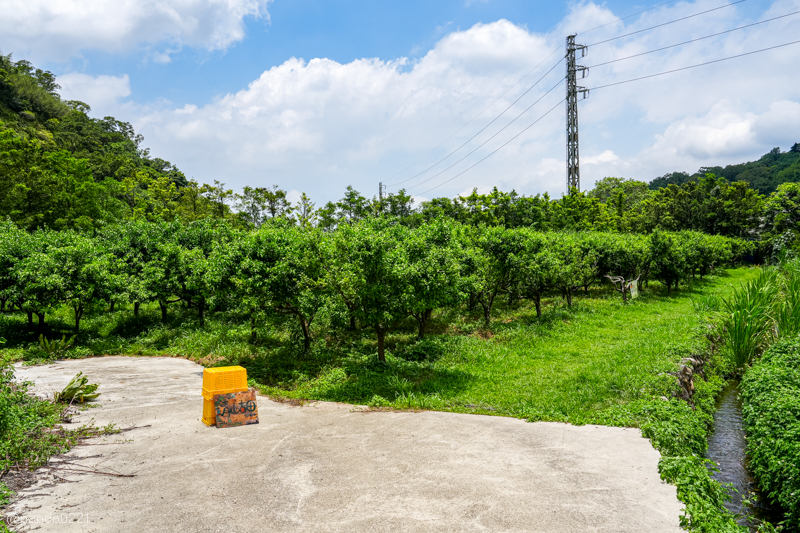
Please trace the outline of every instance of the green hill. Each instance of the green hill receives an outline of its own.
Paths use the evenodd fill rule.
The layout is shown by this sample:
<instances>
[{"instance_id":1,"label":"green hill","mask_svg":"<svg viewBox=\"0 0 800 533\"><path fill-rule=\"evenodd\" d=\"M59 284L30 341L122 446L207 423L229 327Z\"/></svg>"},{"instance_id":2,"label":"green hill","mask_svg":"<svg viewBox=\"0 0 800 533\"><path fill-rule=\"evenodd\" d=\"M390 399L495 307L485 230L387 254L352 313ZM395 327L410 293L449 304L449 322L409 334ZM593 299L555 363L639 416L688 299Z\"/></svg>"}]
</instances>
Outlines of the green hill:
<instances>
[{"instance_id":1,"label":"green hill","mask_svg":"<svg viewBox=\"0 0 800 533\"><path fill-rule=\"evenodd\" d=\"M131 124L108 117L100 119L89 117L90 106L80 101L63 101L57 92L60 88L51 72L35 68L27 61L13 61L11 55L0 55L0 216L8 217L21 227L31 229L38 227L88 229L123 219L142 217L149 219L168 218L179 213L189 219L203 218L209 210L227 209L213 199L221 193L217 188L198 184L190 180L176 167L164 159L151 157L148 149L142 147L143 137L136 134Z\"/></svg>"},{"instance_id":2,"label":"green hill","mask_svg":"<svg viewBox=\"0 0 800 533\"><path fill-rule=\"evenodd\" d=\"M712 173L719 177L725 177L729 182L743 181L761 194L766 195L770 194L776 190L780 184L788 182L800 182L800 143L795 143L788 152L782 152L778 146L756 161L730 165L723 167L701 167L696 174L690 175L685 172L675 172L656 178L649 183L650 189L655 190L672 184L681 185L690 181L697 181L708 173Z\"/></svg>"}]
</instances>

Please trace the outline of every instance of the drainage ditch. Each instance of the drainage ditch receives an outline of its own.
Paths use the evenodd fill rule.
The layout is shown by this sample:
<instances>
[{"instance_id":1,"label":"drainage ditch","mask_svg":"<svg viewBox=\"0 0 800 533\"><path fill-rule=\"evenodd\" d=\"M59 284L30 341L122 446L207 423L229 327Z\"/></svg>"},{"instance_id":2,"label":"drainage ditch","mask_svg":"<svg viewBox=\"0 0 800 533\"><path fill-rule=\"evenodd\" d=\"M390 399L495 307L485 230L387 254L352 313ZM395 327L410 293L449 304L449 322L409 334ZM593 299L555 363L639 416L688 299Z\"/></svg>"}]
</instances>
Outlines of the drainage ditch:
<instances>
[{"instance_id":1,"label":"drainage ditch","mask_svg":"<svg viewBox=\"0 0 800 533\"><path fill-rule=\"evenodd\" d=\"M747 466L746 449L746 440L742 422L742 403L739 397L738 382L730 380L717 399L717 409L714 415L713 429L710 435L706 457L718 465L719 471L711 475L719 482L732 484L736 491L730 491L731 501L726 504L727 509L740 516L738 524L749 527L754 532L762 521L774 522L780 519L775 512L763 501L755 481ZM744 501L749 500L749 504Z\"/></svg>"}]
</instances>

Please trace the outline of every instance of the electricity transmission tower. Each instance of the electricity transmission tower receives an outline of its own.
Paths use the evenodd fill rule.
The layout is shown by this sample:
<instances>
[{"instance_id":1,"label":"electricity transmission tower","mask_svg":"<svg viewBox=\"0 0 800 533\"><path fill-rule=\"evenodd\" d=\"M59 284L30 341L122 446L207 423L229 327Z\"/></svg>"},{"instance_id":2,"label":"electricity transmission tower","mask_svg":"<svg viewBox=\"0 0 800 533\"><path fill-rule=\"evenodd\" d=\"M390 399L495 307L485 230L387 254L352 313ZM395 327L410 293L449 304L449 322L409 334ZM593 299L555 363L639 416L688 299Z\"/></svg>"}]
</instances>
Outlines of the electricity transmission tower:
<instances>
[{"instance_id":1,"label":"electricity transmission tower","mask_svg":"<svg viewBox=\"0 0 800 533\"><path fill-rule=\"evenodd\" d=\"M584 99L588 94L588 88L577 86L577 73L581 72L581 78L585 77L588 72L587 67L576 65L576 52L581 51L581 57L585 56L587 48L585 45L575 44L575 35L571 35L566 38L567 80L567 96L566 100L567 118L567 157L566 161L567 167L567 193L573 188L580 190L579 142L578 127L578 112L577 105L578 93L582 93Z\"/></svg>"}]
</instances>

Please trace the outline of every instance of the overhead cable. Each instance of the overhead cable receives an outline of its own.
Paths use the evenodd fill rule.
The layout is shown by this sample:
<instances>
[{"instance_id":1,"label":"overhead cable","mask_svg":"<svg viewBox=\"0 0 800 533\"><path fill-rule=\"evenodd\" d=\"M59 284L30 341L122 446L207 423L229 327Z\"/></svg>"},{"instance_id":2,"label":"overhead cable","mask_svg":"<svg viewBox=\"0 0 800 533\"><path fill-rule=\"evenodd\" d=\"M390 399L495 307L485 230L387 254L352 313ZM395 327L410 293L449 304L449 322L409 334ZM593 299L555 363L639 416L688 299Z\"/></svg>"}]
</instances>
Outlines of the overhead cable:
<instances>
[{"instance_id":1,"label":"overhead cable","mask_svg":"<svg viewBox=\"0 0 800 533\"><path fill-rule=\"evenodd\" d=\"M602 44L627 37L657 28L695 17L715 11L733 6L745 1L747 0L737 0L737 1L721 6L684 17L667 22L632 32L597 42L586 46L589 47L596 46Z\"/></svg>"},{"instance_id":2,"label":"overhead cable","mask_svg":"<svg viewBox=\"0 0 800 533\"><path fill-rule=\"evenodd\" d=\"M593 28L582 32L576 33L576 35L582 35L596 30L621 21L644 13L675 2L676 0L672 0L663 3L652 7L624 17L617 19L613 21Z\"/></svg>"},{"instance_id":3,"label":"overhead cable","mask_svg":"<svg viewBox=\"0 0 800 533\"><path fill-rule=\"evenodd\" d=\"M527 94L533 89L551 72L560 64L563 59L562 58L531 86L507 107L503 111L477 132L455 149L439 160L432 165L411 177L393 184L389 184L389 186L393 186L405 183L422 175L442 163L461 149L501 117Z\"/></svg>"},{"instance_id":4,"label":"overhead cable","mask_svg":"<svg viewBox=\"0 0 800 533\"><path fill-rule=\"evenodd\" d=\"M461 131L491 107L510 91L520 83L535 70L556 53L559 49L555 48L539 63L531 69L514 84L508 88L493 101L454 132L429 151L419 158L388 178L394 178L406 170L412 167L417 163L432 153L450 139ZM386 186L393 186L409 180L405 180Z\"/></svg>"},{"instance_id":5,"label":"overhead cable","mask_svg":"<svg viewBox=\"0 0 800 533\"><path fill-rule=\"evenodd\" d=\"M538 118L531 124L519 132L506 142L477 162L445 181L423 192L419 193L420 196L446 184L455 179L484 161L518 137L537 123L543 119L564 102L567 99L563 99L554 106Z\"/></svg>"},{"instance_id":6,"label":"overhead cable","mask_svg":"<svg viewBox=\"0 0 800 533\"><path fill-rule=\"evenodd\" d=\"M689 66L640 77L635 78L594 87L589 89L591 91L632 82L655 77L711 64L746 56L787 46L800 43L800 40L791 42L740 54Z\"/></svg>"},{"instance_id":7,"label":"overhead cable","mask_svg":"<svg viewBox=\"0 0 800 533\"><path fill-rule=\"evenodd\" d=\"M790 16L800 13L800 11L796 11L790 13L750 24L727 30L702 37L652 50L600 63L585 68L593 68L621 61L649 54L675 47L680 46L702 40L751 27Z\"/></svg>"},{"instance_id":8,"label":"overhead cable","mask_svg":"<svg viewBox=\"0 0 800 533\"><path fill-rule=\"evenodd\" d=\"M428 178L410 187L411 188L415 188L437 177L453 167L474 153L498 135L533 107L540 101L563 82L563 77L562 79L541 96L534 102L503 127L470 152L448 167Z\"/></svg>"}]
</instances>

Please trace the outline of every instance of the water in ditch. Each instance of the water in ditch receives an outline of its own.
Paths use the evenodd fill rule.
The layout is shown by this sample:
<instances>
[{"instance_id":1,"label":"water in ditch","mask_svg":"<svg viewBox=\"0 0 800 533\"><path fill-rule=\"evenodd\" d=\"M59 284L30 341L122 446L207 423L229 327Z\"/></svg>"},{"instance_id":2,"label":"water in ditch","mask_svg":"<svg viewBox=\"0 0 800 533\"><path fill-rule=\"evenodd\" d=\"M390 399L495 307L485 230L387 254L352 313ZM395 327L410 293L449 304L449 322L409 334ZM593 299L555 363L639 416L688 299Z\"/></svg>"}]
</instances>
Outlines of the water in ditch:
<instances>
[{"instance_id":1,"label":"water in ditch","mask_svg":"<svg viewBox=\"0 0 800 533\"><path fill-rule=\"evenodd\" d=\"M739 523L755 531L761 521L775 522L777 516L762 499L754 479L748 470L745 452L746 441L742 423L742 405L738 391L738 382L730 381L721 393L717 401L717 409L714 415L713 429L709 437L709 444L706 457L718 465L719 471L711 475L718 481L732 484L736 491L731 491L731 501L725 505L731 512L740 515ZM748 505L742 501L748 499L752 502Z\"/></svg>"}]
</instances>

